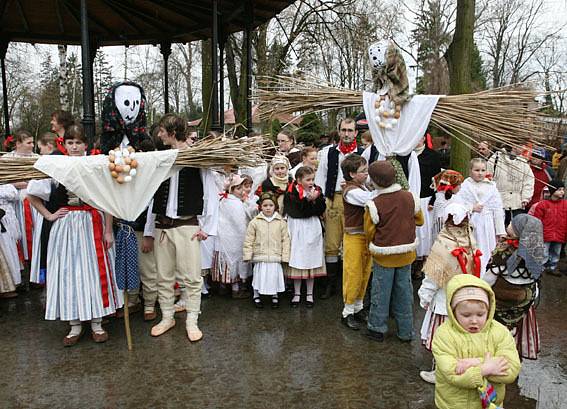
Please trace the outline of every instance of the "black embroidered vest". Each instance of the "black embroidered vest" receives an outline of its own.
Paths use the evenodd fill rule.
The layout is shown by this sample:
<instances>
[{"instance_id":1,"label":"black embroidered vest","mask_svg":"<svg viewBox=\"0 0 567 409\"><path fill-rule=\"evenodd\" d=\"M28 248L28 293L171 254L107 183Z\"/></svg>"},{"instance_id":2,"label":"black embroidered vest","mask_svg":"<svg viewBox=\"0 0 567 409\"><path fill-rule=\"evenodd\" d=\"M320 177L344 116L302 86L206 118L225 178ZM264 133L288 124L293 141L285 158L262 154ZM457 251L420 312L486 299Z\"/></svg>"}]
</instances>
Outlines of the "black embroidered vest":
<instances>
[{"instance_id":1,"label":"black embroidered vest","mask_svg":"<svg viewBox=\"0 0 567 409\"><path fill-rule=\"evenodd\" d=\"M179 172L178 193L178 197L177 216L193 216L202 214L204 205L203 197L204 191L199 168L186 167ZM161 184L154 196L153 212L158 215L166 216L167 203L169 195L170 178Z\"/></svg>"},{"instance_id":2,"label":"black embroidered vest","mask_svg":"<svg viewBox=\"0 0 567 409\"><path fill-rule=\"evenodd\" d=\"M335 146L331 146L328 151L327 175L325 187L325 197L332 199L334 196L338 177L339 163L339 156L340 152ZM363 150L361 147L357 147L356 153L360 155L362 154Z\"/></svg>"}]
</instances>

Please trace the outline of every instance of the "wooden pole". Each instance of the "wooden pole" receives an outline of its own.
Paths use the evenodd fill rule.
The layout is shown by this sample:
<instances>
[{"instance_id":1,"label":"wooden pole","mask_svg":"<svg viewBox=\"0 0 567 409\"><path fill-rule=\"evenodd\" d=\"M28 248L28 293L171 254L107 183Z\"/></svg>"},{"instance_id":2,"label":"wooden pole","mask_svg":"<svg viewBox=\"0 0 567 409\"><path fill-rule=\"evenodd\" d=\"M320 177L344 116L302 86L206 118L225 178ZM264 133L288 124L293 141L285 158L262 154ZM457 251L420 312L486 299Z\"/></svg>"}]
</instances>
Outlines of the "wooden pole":
<instances>
[{"instance_id":1,"label":"wooden pole","mask_svg":"<svg viewBox=\"0 0 567 409\"><path fill-rule=\"evenodd\" d=\"M133 347L132 344L132 340L130 327L129 314L129 310L128 291L124 289L124 320L127 340L128 350L132 351Z\"/></svg>"}]
</instances>

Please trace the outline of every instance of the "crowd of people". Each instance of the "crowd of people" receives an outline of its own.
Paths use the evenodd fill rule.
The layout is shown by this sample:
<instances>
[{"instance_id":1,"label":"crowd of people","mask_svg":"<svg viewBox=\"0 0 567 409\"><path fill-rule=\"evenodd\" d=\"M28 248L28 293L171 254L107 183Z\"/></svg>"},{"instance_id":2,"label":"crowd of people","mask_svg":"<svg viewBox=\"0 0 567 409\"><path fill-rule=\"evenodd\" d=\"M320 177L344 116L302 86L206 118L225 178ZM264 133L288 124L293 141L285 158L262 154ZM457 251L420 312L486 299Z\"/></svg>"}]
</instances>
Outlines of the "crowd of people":
<instances>
[{"instance_id":1,"label":"crowd of people","mask_svg":"<svg viewBox=\"0 0 567 409\"><path fill-rule=\"evenodd\" d=\"M242 169L214 169L180 168L160 186L145 212L134 222L117 219L88 205L67 188L51 179L0 185L0 297L13 297L22 281L22 271L29 271L29 282L45 290L45 319L68 321L71 327L62 344L69 347L78 343L88 321L94 342L105 342L109 336L102 326L103 317L122 314L123 298L121 280L137 283L128 293L130 312L142 309L145 322L158 320L157 303L162 318L151 328L151 336L159 337L175 326L175 314L184 312L188 340L195 343L204 337L198 323L202 299L213 292L251 301L256 308L281 308L281 293L291 291L290 309L316 307L316 294L323 299L342 293L343 308L337 319L353 332L365 328L368 339L382 343L389 330L389 317L394 317L397 337L402 343L414 340L413 279L422 279L418 292L421 307L427 311L419 334L425 348L433 353L435 369L419 373L424 380L437 384L436 402L439 407L453 408L472 397L501 406L504 384L512 382L519 373L520 358L536 359L540 348L535 306L543 271L561 276L558 264L567 236L567 202L560 168L566 162L554 159L560 174L556 177L543 149L532 148L528 154L518 148L493 149L487 141L478 144L478 157L471 159L468 177L448 168L442 153L433 150L429 137L424 137L415 149L420 165L421 187L416 193L408 190L408 157L382 158L357 119L341 119L335 137L319 147L298 147L292 131L283 129L277 136L277 153L261 167ZM36 148L32 134L19 130L7 144L8 156L21 157L55 154L82 156L88 152L83 129L64 110L53 113L52 132L39 137ZM184 119L167 113L154 128L154 140L142 145L143 151L164 148L185 149L192 143Z\"/></svg>"}]
</instances>

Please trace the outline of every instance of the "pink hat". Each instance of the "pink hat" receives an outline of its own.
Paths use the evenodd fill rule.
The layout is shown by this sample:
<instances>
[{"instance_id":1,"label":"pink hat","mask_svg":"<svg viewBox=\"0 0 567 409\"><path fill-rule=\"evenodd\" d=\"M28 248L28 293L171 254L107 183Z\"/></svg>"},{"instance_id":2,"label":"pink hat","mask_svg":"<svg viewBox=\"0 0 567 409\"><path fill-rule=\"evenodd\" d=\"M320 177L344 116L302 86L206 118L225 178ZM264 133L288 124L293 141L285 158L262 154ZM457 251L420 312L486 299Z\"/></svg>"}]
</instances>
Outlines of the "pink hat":
<instances>
[{"instance_id":1,"label":"pink hat","mask_svg":"<svg viewBox=\"0 0 567 409\"><path fill-rule=\"evenodd\" d=\"M477 300L485 303L488 307L490 306L489 299L488 295L486 291L479 287L469 286L465 286L456 291L453 296L451 300L451 308L453 309L461 302L469 300Z\"/></svg>"}]
</instances>

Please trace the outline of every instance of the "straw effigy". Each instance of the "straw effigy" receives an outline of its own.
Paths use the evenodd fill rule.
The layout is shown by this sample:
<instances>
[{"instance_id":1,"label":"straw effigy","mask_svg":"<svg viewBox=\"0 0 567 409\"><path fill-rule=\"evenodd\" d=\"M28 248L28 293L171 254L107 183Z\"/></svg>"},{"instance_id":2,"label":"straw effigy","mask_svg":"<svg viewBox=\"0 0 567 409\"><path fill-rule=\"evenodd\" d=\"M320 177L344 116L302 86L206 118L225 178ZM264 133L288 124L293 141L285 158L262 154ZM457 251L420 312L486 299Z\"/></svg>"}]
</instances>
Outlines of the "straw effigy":
<instances>
[{"instance_id":1,"label":"straw effigy","mask_svg":"<svg viewBox=\"0 0 567 409\"><path fill-rule=\"evenodd\" d=\"M506 145L519 147L524 143L530 141L545 145L541 116L536 100L537 93L528 86L521 84L498 88L471 94L442 96L432 114L431 123L449 135L461 140L476 142L484 140ZM279 76L261 78L262 86L255 92L255 99L259 104L260 119L269 120L279 114L318 112L362 106L363 92L324 84L315 80Z\"/></svg>"},{"instance_id":2,"label":"straw effigy","mask_svg":"<svg viewBox=\"0 0 567 409\"><path fill-rule=\"evenodd\" d=\"M267 139L261 136L247 138L233 139L218 137L201 139L186 149L180 150L173 165L177 166L207 168L220 168L255 167L265 162L268 151L272 148ZM33 167L38 158L0 157L0 184L12 183L37 179L43 179L49 177Z\"/></svg>"}]
</instances>

